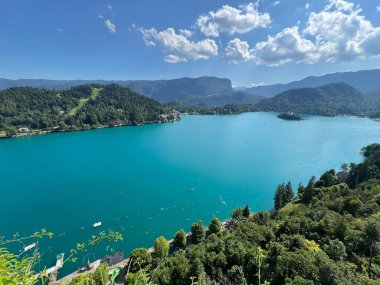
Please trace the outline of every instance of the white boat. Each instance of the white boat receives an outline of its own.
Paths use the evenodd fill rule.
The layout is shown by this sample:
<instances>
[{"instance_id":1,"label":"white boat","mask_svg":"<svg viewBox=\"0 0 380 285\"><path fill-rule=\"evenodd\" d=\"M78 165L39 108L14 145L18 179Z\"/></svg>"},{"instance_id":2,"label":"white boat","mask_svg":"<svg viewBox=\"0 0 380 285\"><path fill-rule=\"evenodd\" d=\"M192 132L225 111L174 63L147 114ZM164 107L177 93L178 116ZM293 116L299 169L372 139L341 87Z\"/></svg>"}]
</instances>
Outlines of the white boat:
<instances>
[{"instance_id":1,"label":"white boat","mask_svg":"<svg viewBox=\"0 0 380 285\"><path fill-rule=\"evenodd\" d=\"M37 243L35 243L37 242L33 243L25 247L24 248L24 252L25 252L35 247L36 247Z\"/></svg>"},{"instance_id":2,"label":"white boat","mask_svg":"<svg viewBox=\"0 0 380 285\"><path fill-rule=\"evenodd\" d=\"M103 224L101 222L97 222L93 224L93 228L95 228L100 226Z\"/></svg>"}]
</instances>

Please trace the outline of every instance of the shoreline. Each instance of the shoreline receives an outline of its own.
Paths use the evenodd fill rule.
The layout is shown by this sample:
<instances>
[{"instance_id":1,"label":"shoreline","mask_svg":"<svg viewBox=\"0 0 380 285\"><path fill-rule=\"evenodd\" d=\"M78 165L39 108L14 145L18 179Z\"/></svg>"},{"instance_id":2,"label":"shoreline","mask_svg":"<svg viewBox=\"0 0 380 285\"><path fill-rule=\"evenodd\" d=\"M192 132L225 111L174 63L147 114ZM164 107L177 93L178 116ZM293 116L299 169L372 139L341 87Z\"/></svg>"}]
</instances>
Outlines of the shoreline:
<instances>
[{"instance_id":1,"label":"shoreline","mask_svg":"<svg viewBox=\"0 0 380 285\"><path fill-rule=\"evenodd\" d=\"M104 129L122 127L136 127L140 126L156 124L171 123L177 122L181 120L180 116L176 119L163 121L153 121L145 122L141 124L119 124L111 126L100 126L78 129L65 129L63 130L59 129L37 130L31 131L28 133L18 133L15 135L11 136L1 135L0 133L0 140L5 139L12 139L26 137L36 136L49 134L56 133L69 133L78 132L91 131L99 129Z\"/></svg>"}]
</instances>

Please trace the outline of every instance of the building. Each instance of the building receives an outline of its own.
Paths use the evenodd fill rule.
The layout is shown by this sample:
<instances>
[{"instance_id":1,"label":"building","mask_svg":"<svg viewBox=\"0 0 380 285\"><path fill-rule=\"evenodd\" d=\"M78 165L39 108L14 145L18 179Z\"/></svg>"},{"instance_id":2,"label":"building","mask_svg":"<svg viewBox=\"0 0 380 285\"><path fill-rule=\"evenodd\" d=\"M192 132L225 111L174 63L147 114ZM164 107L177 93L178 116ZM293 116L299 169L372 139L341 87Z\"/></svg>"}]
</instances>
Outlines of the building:
<instances>
[{"instance_id":1,"label":"building","mask_svg":"<svg viewBox=\"0 0 380 285\"><path fill-rule=\"evenodd\" d=\"M21 128L19 128L18 131L18 133L29 133L30 132L29 128L25 127Z\"/></svg>"}]
</instances>

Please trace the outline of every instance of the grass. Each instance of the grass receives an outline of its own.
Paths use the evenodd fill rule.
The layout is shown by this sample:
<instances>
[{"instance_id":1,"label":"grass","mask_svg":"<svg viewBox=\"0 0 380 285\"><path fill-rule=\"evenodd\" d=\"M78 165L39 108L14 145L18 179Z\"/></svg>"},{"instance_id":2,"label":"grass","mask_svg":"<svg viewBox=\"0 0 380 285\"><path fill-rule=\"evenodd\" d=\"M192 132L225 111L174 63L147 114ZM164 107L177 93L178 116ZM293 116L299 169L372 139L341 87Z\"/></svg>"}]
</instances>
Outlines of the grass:
<instances>
[{"instance_id":1,"label":"grass","mask_svg":"<svg viewBox=\"0 0 380 285\"><path fill-rule=\"evenodd\" d=\"M95 100L99 94L102 89L103 88L93 88L91 94L89 98L81 99L79 101L78 105L69 111L68 116L72 116L76 115L76 114L80 108L81 108L86 104L89 99L91 99Z\"/></svg>"}]
</instances>

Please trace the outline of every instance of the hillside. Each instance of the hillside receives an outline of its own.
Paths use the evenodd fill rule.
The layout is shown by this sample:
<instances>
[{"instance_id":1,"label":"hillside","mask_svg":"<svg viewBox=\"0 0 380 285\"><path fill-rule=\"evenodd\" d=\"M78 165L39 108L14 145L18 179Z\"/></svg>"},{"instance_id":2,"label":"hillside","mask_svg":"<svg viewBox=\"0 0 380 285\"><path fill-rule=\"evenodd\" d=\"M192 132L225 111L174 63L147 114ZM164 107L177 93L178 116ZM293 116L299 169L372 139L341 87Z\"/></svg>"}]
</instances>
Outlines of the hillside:
<instances>
[{"instance_id":1,"label":"hillside","mask_svg":"<svg viewBox=\"0 0 380 285\"><path fill-rule=\"evenodd\" d=\"M343 82L348 84L354 87L360 91L366 93L371 91L380 90L380 69L375 70L366 70L354 72L344 72L328 74L321 76L311 76L298 81L291 82L286 84L278 84L263 86L259 86L245 89L246 92L257 95L269 98L274 96L282 92L290 89L294 89L312 87L316 87L333 83L339 82Z\"/></svg>"},{"instance_id":2,"label":"hillside","mask_svg":"<svg viewBox=\"0 0 380 285\"><path fill-rule=\"evenodd\" d=\"M345 83L334 83L315 88L305 88L288 90L281 93L272 98L266 99L259 102L255 106L258 111L292 112L331 116L340 115L370 115L378 109L370 99L353 87Z\"/></svg>"},{"instance_id":3,"label":"hillside","mask_svg":"<svg viewBox=\"0 0 380 285\"><path fill-rule=\"evenodd\" d=\"M163 236L157 238L152 251L141 248L133 250L130 256L132 262L127 276L119 279L126 279L128 284L180 285L185 284L233 284L312 285L353 284L374 285L379 284L380 276L380 187L379 183L380 171L380 144L374 144L362 149L365 161L359 164L342 165L342 171L338 174L333 170L327 171L318 178L312 177L306 186L299 184L295 195L291 182L280 184L275 192L273 212L264 211L252 214L248 205L244 208L236 208L231 215L231 219L222 224L217 218L213 218L207 229L201 220L191 225L191 235L187 236L183 230L179 230L174 236L173 244L169 244ZM97 268L95 273L84 274L75 278L70 284L75 285L84 284L90 280L96 280L100 270L108 273L107 264Z\"/></svg>"},{"instance_id":4,"label":"hillside","mask_svg":"<svg viewBox=\"0 0 380 285\"><path fill-rule=\"evenodd\" d=\"M137 125L147 123L174 120L173 116L169 114L167 109L158 102L152 99L143 96L127 88L114 84L109 85L83 85L60 91L28 87L16 87L0 91L0 130L3 135L11 136L16 134L18 128L25 127L29 128L31 132L50 131L59 131L78 130L119 125Z\"/></svg>"},{"instance_id":5,"label":"hillside","mask_svg":"<svg viewBox=\"0 0 380 285\"><path fill-rule=\"evenodd\" d=\"M235 92L232 87L230 79L211 77L200 77L198 78L183 78L168 80L151 80L119 81L91 80L55 80L33 79L22 79L18 80L0 79L0 90L12 87L27 87L45 88L51 90L55 89L60 90L84 84L117 84L131 89L138 93L156 100L162 103L166 103L172 101L180 101L188 103L197 104L223 105L231 103L238 103L243 104L248 103L252 104L257 102L261 98L242 92Z\"/></svg>"}]
</instances>

